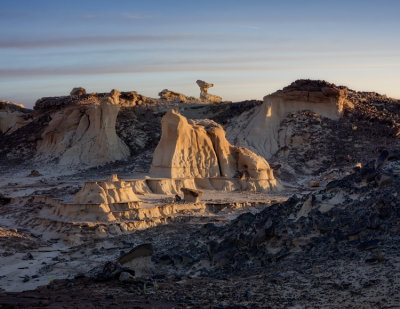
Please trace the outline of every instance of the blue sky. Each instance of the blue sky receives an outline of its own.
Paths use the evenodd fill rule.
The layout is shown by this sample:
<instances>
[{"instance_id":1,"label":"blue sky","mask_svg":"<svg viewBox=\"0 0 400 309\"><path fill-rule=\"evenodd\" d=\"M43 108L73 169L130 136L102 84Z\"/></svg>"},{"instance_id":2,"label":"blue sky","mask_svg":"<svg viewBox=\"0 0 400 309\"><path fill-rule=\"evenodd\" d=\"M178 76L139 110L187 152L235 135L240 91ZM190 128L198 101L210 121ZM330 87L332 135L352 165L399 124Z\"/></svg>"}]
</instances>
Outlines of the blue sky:
<instances>
[{"instance_id":1,"label":"blue sky","mask_svg":"<svg viewBox=\"0 0 400 309\"><path fill-rule=\"evenodd\" d=\"M260 1L256 0L172 1L115 1L1 0L0 21L0 98L22 103L31 108L38 97L64 95L74 87L81 86L92 92L109 91L114 88L124 91L135 90L145 95L156 97L159 91L166 88L198 97L200 91L194 81L201 78L216 85L209 91L228 100L259 99L299 78L323 79L359 90L375 91L400 98L400 1L383 0L379 1L325 1L303 0Z\"/></svg>"}]
</instances>

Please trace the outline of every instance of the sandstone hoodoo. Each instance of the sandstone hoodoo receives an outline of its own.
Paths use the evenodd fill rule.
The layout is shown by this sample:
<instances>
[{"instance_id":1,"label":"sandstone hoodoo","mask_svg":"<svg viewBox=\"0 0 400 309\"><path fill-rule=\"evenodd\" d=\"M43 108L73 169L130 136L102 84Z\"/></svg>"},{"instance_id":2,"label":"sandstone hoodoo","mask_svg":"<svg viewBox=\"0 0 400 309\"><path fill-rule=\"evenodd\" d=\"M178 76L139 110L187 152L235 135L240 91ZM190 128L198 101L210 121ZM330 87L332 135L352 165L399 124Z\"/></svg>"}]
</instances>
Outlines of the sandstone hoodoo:
<instances>
[{"instance_id":1,"label":"sandstone hoodoo","mask_svg":"<svg viewBox=\"0 0 400 309\"><path fill-rule=\"evenodd\" d=\"M119 103L119 93L114 92L109 96L103 98L99 104L93 104L83 105L79 107L75 105L68 106L58 111L52 115L52 119L42 135L42 140L38 142L37 149L39 158L44 158L57 159L59 164L65 166L95 166L118 160L122 160L129 156L129 149L116 134L115 126L118 113L120 108Z\"/></svg>"},{"instance_id":2,"label":"sandstone hoodoo","mask_svg":"<svg viewBox=\"0 0 400 309\"><path fill-rule=\"evenodd\" d=\"M276 180L274 179L273 172L269 165L265 159L244 148L231 145L226 139L224 129L218 124L213 121L207 119L199 120L189 120L180 114L175 110L171 110L162 118L162 134L161 139L154 153L153 160L150 172L154 175L169 178L216 178L235 179L244 183L252 183L267 189L272 189L276 187Z\"/></svg>"},{"instance_id":3,"label":"sandstone hoodoo","mask_svg":"<svg viewBox=\"0 0 400 309\"><path fill-rule=\"evenodd\" d=\"M200 88L200 100L205 102L218 103L222 101L222 98L218 96L214 95L208 93L208 89L214 86L214 84L208 83L204 81L200 80L195 81Z\"/></svg>"},{"instance_id":4,"label":"sandstone hoodoo","mask_svg":"<svg viewBox=\"0 0 400 309\"><path fill-rule=\"evenodd\" d=\"M351 109L352 105L347 99L346 91L332 84L322 81L302 80L298 80L283 89L264 97L264 103L249 113L243 115L237 122L242 125L235 125L228 129L228 135L230 139L235 141L240 146L247 147L252 150L268 159L277 151L285 139L285 132L279 132L279 126L281 121L288 116L289 113L306 110L311 111L329 119L336 120L340 118L345 108Z\"/></svg>"}]
</instances>

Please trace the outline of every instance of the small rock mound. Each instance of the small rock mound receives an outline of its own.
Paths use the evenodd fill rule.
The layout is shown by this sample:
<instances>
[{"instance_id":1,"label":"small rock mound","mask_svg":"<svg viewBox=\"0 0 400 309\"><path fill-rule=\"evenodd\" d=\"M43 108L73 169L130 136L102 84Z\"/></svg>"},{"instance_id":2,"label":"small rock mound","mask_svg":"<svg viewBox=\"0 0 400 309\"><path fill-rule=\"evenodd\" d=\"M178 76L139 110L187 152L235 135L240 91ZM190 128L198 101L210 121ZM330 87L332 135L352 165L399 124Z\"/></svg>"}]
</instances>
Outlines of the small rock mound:
<instances>
[{"instance_id":1,"label":"small rock mound","mask_svg":"<svg viewBox=\"0 0 400 309\"><path fill-rule=\"evenodd\" d=\"M73 88L70 93L71 96L76 96L85 95L86 93L86 89L81 87L75 87L77 88Z\"/></svg>"},{"instance_id":2,"label":"small rock mound","mask_svg":"<svg viewBox=\"0 0 400 309\"><path fill-rule=\"evenodd\" d=\"M183 94L166 89L164 89L159 93L160 99L168 101L168 102L185 103L188 101L187 97Z\"/></svg>"}]
</instances>

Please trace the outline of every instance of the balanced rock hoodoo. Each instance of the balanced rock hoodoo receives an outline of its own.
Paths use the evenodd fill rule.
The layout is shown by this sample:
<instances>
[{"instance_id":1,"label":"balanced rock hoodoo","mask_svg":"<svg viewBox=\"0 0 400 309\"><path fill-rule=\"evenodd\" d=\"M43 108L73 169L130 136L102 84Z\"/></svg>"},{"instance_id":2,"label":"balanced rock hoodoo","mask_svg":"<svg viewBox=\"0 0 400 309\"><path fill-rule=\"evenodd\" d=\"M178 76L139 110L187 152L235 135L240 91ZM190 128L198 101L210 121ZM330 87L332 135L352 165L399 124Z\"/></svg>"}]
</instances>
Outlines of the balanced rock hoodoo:
<instances>
[{"instance_id":1,"label":"balanced rock hoodoo","mask_svg":"<svg viewBox=\"0 0 400 309\"><path fill-rule=\"evenodd\" d=\"M213 87L215 85L204 81L200 80L195 81L200 88L200 100L206 102L218 103L222 101L222 98L218 96L210 94L207 92L209 88Z\"/></svg>"}]
</instances>

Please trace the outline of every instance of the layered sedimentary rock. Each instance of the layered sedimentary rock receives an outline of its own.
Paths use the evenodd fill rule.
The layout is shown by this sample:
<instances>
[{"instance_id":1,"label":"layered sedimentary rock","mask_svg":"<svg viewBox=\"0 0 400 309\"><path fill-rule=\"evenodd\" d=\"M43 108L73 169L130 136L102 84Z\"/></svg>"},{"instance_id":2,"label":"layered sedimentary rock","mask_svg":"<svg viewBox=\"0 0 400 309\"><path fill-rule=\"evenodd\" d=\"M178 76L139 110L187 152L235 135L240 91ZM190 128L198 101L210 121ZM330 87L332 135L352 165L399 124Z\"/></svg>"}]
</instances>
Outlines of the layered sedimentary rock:
<instances>
[{"instance_id":1,"label":"layered sedimentary rock","mask_svg":"<svg viewBox=\"0 0 400 309\"><path fill-rule=\"evenodd\" d=\"M265 159L244 148L233 146L225 139L225 132L222 127L213 121L209 120L188 120L175 110L171 110L162 118L162 134L161 139L154 153L150 172L154 175L169 178L215 178L222 177L228 179L239 179L244 180L249 179L266 181L269 188L276 185L272 170Z\"/></svg>"},{"instance_id":2,"label":"layered sedimentary rock","mask_svg":"<svg viewBox=\"0 0 400 309\"><path fill-rule=\"evenodd\" d=\"M200 88L200 97L201 101L208 102L217 103L222 101L222 98L218 96L214 95L208 93L208 89L214 86L214 84L208 83L204 81L200 80L195 81Z\"/></svg>"},{"instance_id":3,"label":"layered sedimentary rock","mask_svg":"<svg viewBox=\"0 0 400 309\"><path fill-rule=\"evenodd\" d=\"M347 99L346 91L332 84L322 81L298 80L290 85L270 95L264 96L264 103L253 111L238 118L236 122L232 124L228 130L228 137L238 145L249 148L259 154L268 159L279 149L279 145L284 144L285 132L279 133L280 122L287 117L289 113L305 110L311 111L325 117L335 120L339 119L342 114L345 107L351 107L351 103Z\"/></svg>"},{"instance_id":4,"label":"layered sedimentary rock","mask_svg":"<svg viewBox=\"0 0 400 309\"><path fill-rule=\"evenodd\" d=\"M129 156L129 149L116 134L115 126L119 108L119 101L118 96L107 96L102 99L100 104L72 105L65 107L51 115L52 119L42 135L42 140L38 141L37 150L39 157L52 158L57 159L60 165L71 166L78 166L80 165L93 166L101 165L108 162L124 159Z\"/></svg>"},{"instance_id":5,"label":"layered sedimentary rock","mask_svg":"<svg viewBox=\"0 0 400 309\"><path fill-rule=\"evenodd\" d=\"M31 110L27 109L21 104L19 104L4 100L0 100L0 133L9 134L24 126L29 123L32 119Z\"/></svg>"},{"instance_id":6,"label":"layered sedimentary rock","mask_svg":"<svg viewBox=\"0 0 400 309\"><path fill-rule=\"evenodd\" d=\"M90 204L97 203L99 204L104 203L108 204L117 203L132 202L136 202L141 201L134 192L131 186L125 182L119 179L117 175L113 175L104 181L86 182L83 188L76 194L74 198L74 202L80 204Z\"/></svg>"}]
</instances>

